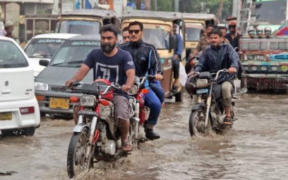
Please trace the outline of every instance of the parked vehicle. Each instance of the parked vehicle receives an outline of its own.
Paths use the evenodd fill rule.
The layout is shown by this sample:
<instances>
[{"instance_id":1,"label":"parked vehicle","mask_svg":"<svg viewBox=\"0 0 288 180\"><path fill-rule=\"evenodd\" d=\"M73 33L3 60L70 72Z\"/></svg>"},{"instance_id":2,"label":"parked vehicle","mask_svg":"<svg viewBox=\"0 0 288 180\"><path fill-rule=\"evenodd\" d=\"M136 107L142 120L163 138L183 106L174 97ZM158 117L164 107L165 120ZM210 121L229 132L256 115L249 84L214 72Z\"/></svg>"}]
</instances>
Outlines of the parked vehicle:
<instances>
[{"instance_id":1,"label":"parked vehicle","mask_svg":"<svg viewBox=\"0 0 288 180\"><path fill-rule=\"evenodd\" d=\"M288 17L286 16L288 1L286 0L278 0L260 1L262 0L246 1L242 0L242 8L237 19L240 19L240 26L242 35L240 41L240 50L242 53L241 61L245 71L242 75L241 82L241 87L250 90L274 90L287 91L288 77L288 68L287 64L288 56L288 45L287 36L288 22L287 24Z\"/></svg>"},{"instance_id":2,"label":"parked vehicle","mask_svg":"<svg viewBox=\"0 0 288 180\"><path fill-rule=\"evenodd\" d=\"M29 63L33 66L34 70L34 76L36 77L45 67L40 65L39 62L41 59L50 60L57 51L62 44L68 39L77 36L79 36L75 34L42 34L34 37L28 42L24 49L25 52L29 58Z\"/></svg>"},{"instance_id":3,"label":"parked vehicle","mask_svg":"<svg viewBox=\"0 0 288 180\"><path fill-rule=\"evenodd\" d=\"M0 91L1 89L0 98L0 134L3 133L16 130L21 131L25 135L31 136L34 135L35 129L40 126L40 115L39 108L34 92L34 83L33 70L32 65L29 65L28 58L24 52L21 48L13 39L4 37L0 37Z\"/></svg>"},{"instance_id":4,"label":"parked vehicle","mask_svg":"<svg viewBox=\"0 0 288 180\"><path fill-rule=\"evenodd\" d=\"M47 113L53 115L65 115L72 116L74 103L70 101L70 97L75 95L72 94L54 91L53 87L63 86L67 80L72 78L84 61L89 53L96 48L100 48L100 36L95 35L93 36L78 36L71 38L64 43L55 54L50 62L46 60L40 60L40 65L47 66L37 77L35 80L35 91L42 115ZM93 83L93 71L91 70L88 75L84 78L83 83Z\"/></svg>"},{"instance_id":5,"label":"parked vehicle","mask_svg":"<svg viewBox=\"0 0 288 180\"><path fill-rule=\"evenodd\" d=\"M59 17L56 32L59 33L69 33L85 35L95 35L99 34L100 30L101 27L106 24L113 24L117 26L120 30L120 21L115 12L110 10L90 9L78 9L71 12L64 13Z\"/></svg>"},{"instance_id":6,"label":"parked vehicle","mask_svg":"<svg viewBox=\"0 0 288 180\"><path fill-rule=\"evenodd\" d=\"M195 84L195 88L193 94L197 94L192 98L196 98L197 103L193 107L189 119L189 130L191 136L196 136L202 134L208 134L214 131L223 131L228 127L224 124L225 112L225 108L222 101L222 96L221 85L218 84L217 81L218 78L221 73L230 73L226 70L221 70L216 73L202 72L199 75L196 79ZM232 102L231 117L232 120L235 120L235 116L234 111L235 102Z\"/></svg>"},{"instance_id":7,"label":"parked vehicle","mask_svg":"<svg viewBox=\"0 0 288 180\"><path fill-rule=\"evenodd\" d=\"M182 13L183 18L185 22L186 34L186 45L185 43L186 49L186 58L188 58L192 50L196 49L201 37L201 30L203 30L205 29L207 25L213 25L217 26L218 22L218 21L217 17L213 14L190 13L189 13Z\"/></svg>"}]
</instances>

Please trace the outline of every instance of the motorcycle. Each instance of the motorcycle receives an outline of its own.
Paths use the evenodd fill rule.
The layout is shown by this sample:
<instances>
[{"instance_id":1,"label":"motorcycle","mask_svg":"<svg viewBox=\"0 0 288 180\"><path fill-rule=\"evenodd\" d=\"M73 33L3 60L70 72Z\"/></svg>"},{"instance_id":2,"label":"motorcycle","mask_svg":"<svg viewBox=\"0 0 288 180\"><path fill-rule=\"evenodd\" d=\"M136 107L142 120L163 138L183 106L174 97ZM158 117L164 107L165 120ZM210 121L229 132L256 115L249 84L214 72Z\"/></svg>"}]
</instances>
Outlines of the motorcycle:
<instances>
[{"instance_id":1,"label":"motorcycle","mask_svg":"<svg viewBox=\"0 0 288 180\"><path fill-rule=\"evenodd\" d=\"M217 82L218 78L221 73L229 73L228 70L220 70L216 73L202 72L198 74L198 78L196 78L195 85L195 93L196 93L195 97L197 102L192 108L189 119L189 130L191 136L196 136L200 134L208 134L212 132L212 130L216 131L214 132L223 131L228 128L232 128L232 126L228 127L224 125L225 113L225 107L222 100L222 93L221 86ZM235 104L234 99L232 99L231 114L231 118L234 122L236 120L234 110ZM234 94L234 92L231 93Z\"/></svg>"},{"instance_id":2,"label":"motorcycle","mask_svg":"<svg viewBox=\"0 0 288 180\"><path fill-rule=\"evenodd\" d=\"M70 102L80 104L80 110L78 113L78 121L76 126L74 127L68 150L67 163L67 169L69 178L73 178L83 171L87 169L93 168L94 160L97 162L102 160L107 161L115 160L117 157L121 156L120 145L117 143L120 138L120 133L117 122L114 119L114 106L112 102L114 90L120 91L121 87L103 79L98 79L92 84L81 84L79 82L72 84L72 89L65 87L60 88L60 89L70 93L79 93L84 94L79 97L75 96L70 97ZM134 149L137 149L137 145L139 138L139 125L145 121L145 118L141 117L146 112L140 112L144 107L144 96L148 91L143 85L147 78L144 78L140 83L136 83L128 93L129 97L129 115L130 119L129 136L129 141L132 145Z\"/></svg>"}]
</instances>

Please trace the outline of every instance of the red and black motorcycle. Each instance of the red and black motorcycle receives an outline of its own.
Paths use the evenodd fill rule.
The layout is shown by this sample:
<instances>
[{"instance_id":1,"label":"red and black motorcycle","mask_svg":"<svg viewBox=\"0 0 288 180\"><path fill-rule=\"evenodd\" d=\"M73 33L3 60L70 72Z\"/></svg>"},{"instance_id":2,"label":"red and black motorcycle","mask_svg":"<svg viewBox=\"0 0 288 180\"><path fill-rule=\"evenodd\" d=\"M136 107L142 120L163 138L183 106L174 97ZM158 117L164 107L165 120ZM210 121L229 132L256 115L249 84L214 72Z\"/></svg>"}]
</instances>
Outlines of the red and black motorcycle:
<instances>
[{"instance_id":1,"label":"red and black motorcycle","mask_svg":"<svg viewBox=\"0 0 288 180\"><path fill-rule=\"evenodd\" d=\"M115 90L117 91L121 90L121 86L113 84L106 80L102 79L98 79L92 84L86 84L76 83L72 84L72 89L63 86L62 90L71 93L81 93L81 96L73 96L69 98L72 103L78 103L80 106L80 110L78 113L78 122L73 131L68 150L67 163L67 169L69 178L72 178L76 176L86 169L92 168L95 161L97 162L103 160L108 161L115 160L120 154L120 145L117 143L120 138L120 133L118 125L114 119L114 115L113 94ZM135 84L128 93L129 97L130 113L129 118L130 116L129 141L136 149L139 138L139 125L143 124L146 119L144 107L144 95L149 91L143 86L147 78L143 78L141 82Z\"/></svg>"}]
</instances>

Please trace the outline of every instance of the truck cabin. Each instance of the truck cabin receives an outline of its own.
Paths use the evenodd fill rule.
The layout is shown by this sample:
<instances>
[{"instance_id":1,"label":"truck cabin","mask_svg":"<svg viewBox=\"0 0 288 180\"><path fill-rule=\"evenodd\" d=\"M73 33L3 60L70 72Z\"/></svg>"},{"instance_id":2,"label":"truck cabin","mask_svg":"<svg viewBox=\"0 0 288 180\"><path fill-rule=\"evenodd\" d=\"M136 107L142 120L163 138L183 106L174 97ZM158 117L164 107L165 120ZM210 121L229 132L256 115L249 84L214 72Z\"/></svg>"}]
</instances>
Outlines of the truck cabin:
<instances>
[{"instance_id":1,"label":"truck cabin","mask_svg":"<svg viewBox=\"0 0 288 180\"><path fill-rule=\"evenodd\" d=\"M68 33L86 35L92 35L99 34L100 29L103 25L108 24L113 24L117 26L119 29L120 25L120 21L115 12L109 10L87 9L80 9L69 12L68 12L61 15L58 19L58 24L56 32L61 33Z\"/></svg>"}]
</instances>

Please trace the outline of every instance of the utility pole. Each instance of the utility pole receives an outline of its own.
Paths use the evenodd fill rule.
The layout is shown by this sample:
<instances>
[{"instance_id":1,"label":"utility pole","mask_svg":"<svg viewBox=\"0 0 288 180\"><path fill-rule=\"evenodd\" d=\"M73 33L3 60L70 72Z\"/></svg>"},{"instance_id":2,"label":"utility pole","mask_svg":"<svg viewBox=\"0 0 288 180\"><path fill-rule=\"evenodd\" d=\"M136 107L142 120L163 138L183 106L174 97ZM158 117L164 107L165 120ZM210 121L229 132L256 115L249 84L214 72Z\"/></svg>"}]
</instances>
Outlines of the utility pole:
<instances>
[{"instance_id":1,"label":"utility pole","mask_svg":"<svg viewBox=\"0 0 288 180\"><path fill-rule=\"evenodd\" d=\"M222 11L224 3L224 0L221 0L219 6L219 8L217 14L218 19L220 19L220 18L222 15Z\"/></svg>"}]
</instances>

